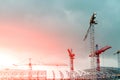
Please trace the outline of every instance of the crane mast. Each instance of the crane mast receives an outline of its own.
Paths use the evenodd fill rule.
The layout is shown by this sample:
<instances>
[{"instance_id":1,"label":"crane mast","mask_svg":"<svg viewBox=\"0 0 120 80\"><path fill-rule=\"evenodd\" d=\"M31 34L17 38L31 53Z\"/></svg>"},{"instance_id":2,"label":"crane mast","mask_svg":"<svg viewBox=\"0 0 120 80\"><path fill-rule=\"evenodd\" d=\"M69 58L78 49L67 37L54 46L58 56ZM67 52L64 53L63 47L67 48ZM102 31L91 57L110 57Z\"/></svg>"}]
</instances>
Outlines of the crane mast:
<instances>
[{"instance_id":1,"label":"crane mast","mask_svg":"<svg viewBox=\"0 0 120 80\"><path fill-rule=\"evenodd\" d=\"M89 27L86 34L84 38L84 42L85 41L89 33L90 35L90 53L94 53L95 49L95 42L94 31L94 27L95 29L94 25L97 24L95 20L96 17L96 13L92 13L94 14L92 15L89 23ZM95 61L95 57L93 55L91 58L91 69L95 70L92 72L92 80L95 80L95 76L94 76L96 73L95 66L96 68Z\"/></svg>"},{"instance_id":2,"label":"crane mast","mask_svg":"<svg viewBox=\"0 0 120 80\"><path fill-rule=\"evenodd\" d=\"M75 55L72 51L72 49L68 49L67 51L68 51L70 59L70 80L74 80L73 75L74 68L74 64L73 60Z\"/></svg>"},{"instance_id":3,"label":"crane mast","mask_svg":"<svg viewBox=\"0 0 120 80\"><path fill-rule=\"evenodd\" d=\"M113 54L116 55L117 55L118 64L118 68L120 68L120 50L119 50L115 53Z\"/></svg>"},{"instance_id":4,"label":"crane mast","mask_svg":"<svg viewBox=\"0 0 120 80\"><path fill-rule=\"evenodd\" d=\"M28 63L29 67L29 80L32 80L32 67L31 58L29 58L29 65Z\"/></svg>"}]
</instances>

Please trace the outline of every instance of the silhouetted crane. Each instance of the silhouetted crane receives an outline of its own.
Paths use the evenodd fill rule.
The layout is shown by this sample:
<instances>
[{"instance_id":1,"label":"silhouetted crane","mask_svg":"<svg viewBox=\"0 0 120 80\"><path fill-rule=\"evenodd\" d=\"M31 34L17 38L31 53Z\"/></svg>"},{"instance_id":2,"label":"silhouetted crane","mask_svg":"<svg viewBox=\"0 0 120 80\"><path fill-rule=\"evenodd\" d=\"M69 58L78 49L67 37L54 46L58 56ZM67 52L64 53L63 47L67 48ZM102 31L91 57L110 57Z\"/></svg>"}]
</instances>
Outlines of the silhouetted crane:
<instances>
[{"instance_id":1,"label":"silhouetted crane","mask_svg":"<svg viewBox=\"0 0 120 80\"><path fill-rule=\"evenodd\" d=\"M119 50L115 53L113 54L116 55L117 53L118 64L118 68L120 68L120 50Z\"/></svg>"}]
</instances>

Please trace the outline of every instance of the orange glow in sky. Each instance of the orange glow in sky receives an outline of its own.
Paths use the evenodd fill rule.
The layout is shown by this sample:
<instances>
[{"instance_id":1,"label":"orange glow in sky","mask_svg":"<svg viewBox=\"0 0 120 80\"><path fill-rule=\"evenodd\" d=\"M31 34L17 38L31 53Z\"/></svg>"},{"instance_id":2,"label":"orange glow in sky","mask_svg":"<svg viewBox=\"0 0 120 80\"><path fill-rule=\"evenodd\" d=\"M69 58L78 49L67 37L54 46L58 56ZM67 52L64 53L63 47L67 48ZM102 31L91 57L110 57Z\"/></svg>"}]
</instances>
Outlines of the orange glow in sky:
<instances>
[{"instance_id":1,"label":"orange glow in sky","mask_svg":"<svg viewBox=\"0 0 120 80\"><path fill-rule=\"evenodd\" d=\"M120 29L119 24L120 20L119 15L119 1L113 0L108 1L104 1L104 5L103 3L102 5L103 1L88 1L87 6L86 5L86 1L82 0L69 1L65 0L36 0L4 0L0 0L0 65L8 65L15 64L19 65L28 64L29 62L28 58L32 58L32 63L35 64L40 64L44 63L53 64L65 64L70 65L69 55L67 51L67 49L71 49L72 48L74 55L75 53L74 65L76 70L85 69L90 68L90 64L91 64L89 55L90 53L90 43L89 34L85 42L83 39L87 31L89 25L89 21L91 16L93 12L96 12L97 14L96 20L98 21L98 25L95 25L95 44L99 44L100 48L103 46L108 45L112 47L112 49L108 50L108 51L101 55L101 59L100 60L101 66L106 66L107 64L110 66L116 66L117 64L117 58L111 54L110 53L116 52L120 47L119 48L120 42L120 37L118 37L120 33ZM112 65L108 62L114 63L114 65ZM102 59L102 56L104 56L104 59ZM113 10L112 12L110 11Z\"/></svg>"},{"instance_id":2,"label":"orange glow in sky","mask_svg":"<svg viewBox=\"0 0 120 80\"><path fill-rule=\"evenodd\" d=\"M5 49L1 48L3 49L0 49L0 66L10 66L18 61L16 57L11 55L11 53L14 53L9 51L10 50Z\"/></svg>"},{"instance_id":3,"label":"orange glow in sky","mask_svg":"<svg viewBox=\"0 0 120 80\"><path fill-rule=\"evenodd\" d=\"M45 32L41 30L37 30L37 28L33 28L28 25L25 25L30 27L20 27L22 26L26 26L16 22L16 23L13 24L8 22L8 24L1 24L0 26L4 26L5 27L0 27L0 61L1 59L0 64L5 65L17 63L21 62L24 59L32 58L33 60L36 59L40 61L42 64L42 62L49 63L63 63L65 56L63 59L62 56L66 55L64 56L68 55L67 50L66 53L59 54L62 52L57 52L62 49L60 48L61 46L64 47L64 45L62 46L63 41L58 41L58 39L57 38L53 38L56 36L52 35L50 37L49 32ZM28 63L28 61L26 61L22 63ZM38 62L34 62L32 63L36 63ZM65 50L67 49L66 47ZM8 51L10 50L11 52Z\"/></svg>"}]
</instances>

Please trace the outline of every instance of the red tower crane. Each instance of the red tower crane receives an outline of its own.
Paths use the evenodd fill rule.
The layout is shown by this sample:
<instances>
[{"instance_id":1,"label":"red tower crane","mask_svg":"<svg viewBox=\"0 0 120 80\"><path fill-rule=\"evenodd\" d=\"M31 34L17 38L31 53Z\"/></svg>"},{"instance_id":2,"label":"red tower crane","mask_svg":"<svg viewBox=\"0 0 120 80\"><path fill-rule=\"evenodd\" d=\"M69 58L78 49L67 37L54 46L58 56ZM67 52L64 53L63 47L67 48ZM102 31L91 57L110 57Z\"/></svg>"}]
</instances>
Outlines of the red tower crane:
<instances>
[{"instance_id":1,"label":"red tower crane","mask_svg":"<svg viewBox=\"0 0 120 80\"><path fill-rule=\"evenodd\" d=\"M111 48L111 46L107 46L103 47L102 48L98 50L98 45L96 45L96 51L95 52L90 54L89 57L96 57L97 61L97 66L96 70L99 71L100 71L100 57L99 59L100 54L101 54L105 51Z\"/></svg>"},{"instance_id":2,"label":"red tower crane","mask_svg":"<svg viewBox=\"0 0 120 80\"><path fill-rule=\"evenodd\" d=\"M74 69L73 60L75 55L72 51L72 49L70 50L69 48L68 51L70 59L70 70L73 71Z\"/></svg>"},{"instance_id":3,"label":"red tower crane","mask_svg":"<svg viewBox=\"0 0 120 80\"><path fill-rule=\"evenodd\" d=\"M32 67L31 58L29 58L29 65L28 63L29 67L29 80L32 80Z\"/></svg>"},{"instance_id":4,"label":"red tower crane","mask_svg":"<svg viewBox=\"0 0 120 80\"><path fill-rule=\"evenodd\" d=\"M72 51L72 49L68 49L67 51L68 51L70 59L70 79L74 79L73 78L72 74L74 70L74 65L73 60L75 55Z\"/></svg>"}]
</instances>

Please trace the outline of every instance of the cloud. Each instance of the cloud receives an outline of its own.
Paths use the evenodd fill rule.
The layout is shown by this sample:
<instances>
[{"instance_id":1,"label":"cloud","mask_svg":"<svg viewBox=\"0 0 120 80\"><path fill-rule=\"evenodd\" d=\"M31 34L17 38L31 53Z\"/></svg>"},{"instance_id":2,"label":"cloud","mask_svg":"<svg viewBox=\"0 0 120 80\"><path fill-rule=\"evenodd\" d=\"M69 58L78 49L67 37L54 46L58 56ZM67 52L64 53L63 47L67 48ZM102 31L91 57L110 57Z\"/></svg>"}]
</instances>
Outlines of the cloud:
<instances>
[{"instance_id":1,"label":"cloud","mask_svg":"<svg viewBox=\"0 0 120 80\"><path fill-rule=\"evenodd\" d=\"M119 34L119 29L120 31L119 22L120 20L118 16L119 16L120 9L119 11L120 6L119 5L120 1L116 0L117 1L113 0L109 1L108 0L104 1L105 0L98 1L94 0L90 1L84 0L62 0L58 1L54 0L43 0L45 1L37 0L19 0L21 1L13 0L1 0L0 3L0 20L2 25L8 23L6 24L11 24L11 26L18 27L18 29L24 29L24 27L27 32L28 30L28 34L33 32L37 32L38 30L38 34L36 33L37 34L39 38L34 38L40 40L40 38L44 36L43 42L40 42L36 40L35 39L36 43L35 43L31 41L30 42L29 44L31 47L37 45L38 42L39 44L44 43L44 48L48 48L48 50L45 49L46 53L48 51L49 54L53 54L55 55L50 55L52 58L52 56L56 56L60 55L59 59L60 61L63 56L65 60L67 55L66 49L69 48L73 48L77 58L88 58L89 50L89 39L85 42L83 42L83 38L86 32L89 25L89 19L93 12L97 12L97 17L98 25L95 26L95 37L96 43L100 45L100 47L102 47L106 45L109 45L113 47L110 51L106 51L106 58L113 58L111 54L107 54L110 53L115 52L119 47L119 39L120 41ZM20 36L27 34L27 33L25 33ZM25 38L27 42L28 39ZM48 41L44 41L45 38L45 40L49 40ZM38 51L40 47L41 46L39 46ZM33 43L33 45L31 44L30 43ZM50 47L54 46L53 47L53 48ZM49 56L48 57L45 58L49 58ZM26 28L28 29L27 31ZM32 37L34 36L29 36Z\"/></svg>"}]
</instances>

